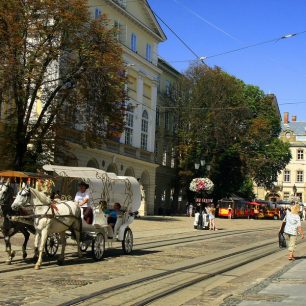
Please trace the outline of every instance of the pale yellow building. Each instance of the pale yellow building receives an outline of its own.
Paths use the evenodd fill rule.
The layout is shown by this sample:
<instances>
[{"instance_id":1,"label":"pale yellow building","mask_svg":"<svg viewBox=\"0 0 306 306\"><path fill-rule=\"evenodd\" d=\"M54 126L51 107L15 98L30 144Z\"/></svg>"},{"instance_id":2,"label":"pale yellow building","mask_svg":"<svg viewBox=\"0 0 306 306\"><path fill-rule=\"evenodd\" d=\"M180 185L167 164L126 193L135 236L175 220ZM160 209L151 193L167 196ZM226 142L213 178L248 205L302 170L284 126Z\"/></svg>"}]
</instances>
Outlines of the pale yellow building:
<instances>
[{"instance_id":1,"label":"pale yellow building","mask_svg":"<svg viewBox=\"0 0 306 306\"><path fill-rule=\"evenodd\" d=\"M305 176L306 170L306 121L297 121L297 116L292 116L290 122L288 111L284 115L284 119L282 123L282 131L280 137L284 142L288 142L290 145L290 149L292 157L289 163L283 171L279 175L277 181L273 190L266 190L255 186L254 192L256 193L256 197L262 199L290 201L295 201L306 202L306 180Z\"/></svg>"},{"instance_id":2,"label":"pale yellow building","mask_svg":"<svg viewBox=\"0 0 306 306\"><path fill-rule=\"evenodd\" d=\"M129 99L127 101L126 124L125 131L118 141L107 140L100 148L85 148L74 142L70 142L70 157L65 159L58 158L57 162L81 166L91 166L121 175L133 176L139 179L144 188L145 200L140 212L143 215L154 213L155 181L156 166L154 153L155 147L155 135L158 82L161 71L158 67L157 47L159 43L167 39L146 0L133 1L107 0L88 0L89 8L93 18L98 18L102 14L106 15L110 25L118 29L118 40L122 43L124 61L126 66L128 81L127 87Z\"/></svg>"}]
</instances>

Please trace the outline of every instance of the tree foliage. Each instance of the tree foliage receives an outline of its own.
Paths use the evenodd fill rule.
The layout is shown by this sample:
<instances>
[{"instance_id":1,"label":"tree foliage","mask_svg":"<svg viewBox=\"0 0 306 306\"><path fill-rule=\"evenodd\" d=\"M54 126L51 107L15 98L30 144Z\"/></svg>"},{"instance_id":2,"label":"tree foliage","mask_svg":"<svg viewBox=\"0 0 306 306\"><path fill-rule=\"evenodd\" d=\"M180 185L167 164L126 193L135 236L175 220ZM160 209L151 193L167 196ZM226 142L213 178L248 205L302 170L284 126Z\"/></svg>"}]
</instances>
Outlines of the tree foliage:
<instances>
[{"instance_id":1,"label":"tree foliage","mask_svg":"<svg viewBox=\"0 0 306 306\"><path fill-rule=\"evenodd\" d=\"M2 98L14 109L12 116L16 124L14 132L11 136L15 154L14 159L14 167L20 169L24 167L27 159L33 157L37 160L39 154L45 151L45 145L61 134L54 134L56 130L61 130L63 126L79 124L79 128L83 135L84 142L95 136L102 138L112 131L121 132L123 125L123 108L125 76L120 47L116 39L115 31L109 26L105 17L95 20L91 18L86 2L82 0L8 0L0 2L0 91Z\"/></svg>"},{"instance_id":2,"label":"tree foliage","mask_svg":"<svg viewBox=\"0 0 306 306\"><path fill-rule=\"evenodd\" d=\"M268 187L276 180L277 175L290 160L290 153L287 145L281 142L278 138L280 131L280 121L273 95L266 95L258 87L246 84L242 81L228 74L218 67L211 68L203 65L196 65L189 68L170 95L169 103L177 103L178 107L175 115L178 123L177 133L178 143L177 151L179 162L179 173L186 188L188 184L187 173L190 180L193 175L206 175L207 171L203 169L198 172L194 171L194 162L204 158L211 166L210 176L215 184L214 198L219 198L233 194L251 197L252 193L250 182L254 179L257 184Z\"/></svg>"}]
</instances>

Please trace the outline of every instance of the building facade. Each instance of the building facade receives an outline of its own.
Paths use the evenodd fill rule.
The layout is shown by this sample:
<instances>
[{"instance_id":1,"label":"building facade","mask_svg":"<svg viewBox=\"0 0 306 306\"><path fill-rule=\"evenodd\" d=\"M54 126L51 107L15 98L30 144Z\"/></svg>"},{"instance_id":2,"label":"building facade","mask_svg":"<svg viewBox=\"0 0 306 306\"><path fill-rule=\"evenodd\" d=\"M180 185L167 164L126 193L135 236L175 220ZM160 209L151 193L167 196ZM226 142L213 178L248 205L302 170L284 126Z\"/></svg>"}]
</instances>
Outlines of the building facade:
<instances>
[{"instance_id":1,"label":"building facade","mask_svg":"<svg viewBox=\"0 0 306 306\"><path fill-rule=\"evenodd\" d=\"M162 72L159 79L158 86L158 94L156 116L155 156L156 163L158 164L156 171L156 184L155 207L155 213L160 214L169 214L174 210L175 210L173 206L178 204L177 164L175 150L176 152L176 132L175 113L173 107L175 107L175 101L169 101L170 92L175 88L175 85L181 76L179 72L165 61L159 57L158 66Z\"/></svg>"},{"instance_id":2,"label":"building facade","mask_svg":"<svg viewBox=\"0 0 306 306\"><path fill-rule=\"evenodd\" d=\"M288 201L293 201L306 202L306 180L305 176L306 166L306 121L297 121L297 116L292 116L290 121L288 112L284 112L284 119L282 123L282 129L280 137L283 141L289 143L292 157L289 163L284 170L280 173L273 189L274 190L266 190L262 188L255 187L254 191L258 198L277 201L279 200Z\"/></svg>"},{"instance_id":3,"label":"building facade","mask_svg":"<svg viewBox=\"0 0 306 306\"><path fill-rule=\"evenodd\" d=\"M161 71L158 65L157 50L158 44L166 39L163 32L146 0L133 1L107 0L88 0L89 8L93 18L99 18L101 14L105 15L110 25L118 30L117 36L122 46L124 63L126 63L127 85L128 98L126 102L126 124L124 132L117 141L107 140L99 147L93 148L85 148L80 144L73 140L69 142L69 159L57 158L57 162L72 165L93 167L116 173L118 175L133 176L138 178L144 189L144 199L140 211L141 215L154 214L155 182L155 176L157 165L155 161L155 139L156 111L158 88L158 82Z\"/></svg>"}]
</instances>

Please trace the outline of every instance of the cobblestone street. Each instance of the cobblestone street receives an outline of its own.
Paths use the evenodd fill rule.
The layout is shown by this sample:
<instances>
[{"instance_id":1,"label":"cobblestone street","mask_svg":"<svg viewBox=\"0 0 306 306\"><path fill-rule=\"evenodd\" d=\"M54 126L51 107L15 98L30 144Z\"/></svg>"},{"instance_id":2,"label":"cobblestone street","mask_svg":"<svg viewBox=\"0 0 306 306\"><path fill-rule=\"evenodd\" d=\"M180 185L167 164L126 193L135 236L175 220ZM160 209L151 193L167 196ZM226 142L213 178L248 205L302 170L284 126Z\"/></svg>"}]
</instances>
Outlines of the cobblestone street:
<instances>
[{"instance_id":1,"label":"cobblestone street","mask_svg":"<svg viewBox=\"0 0 306 306\"><path fill-rule=\"evenodd\" d=\"M35 271L33 263L29 258L25 263L21 260L20 237L13 239L13 244L18 252L12 264L8 266L4 263L5 257L3 241L1 239L1 260L0 271L1 275L0 298L0 305L19 305L30 304L51 296L57 296L70 289L77 288L82 289L85 285L94 284L98 282L149 270L176 263L189 259L193 259L202 256L211 256L220 252L259 241L276 237L276 232L280 221L266 220L237 220L217 219L218 232L193 230L193 219L186 217L153 217L144 219L137 219L132 225L134 236L134 252L131 256L122 255L121 245L117 242L112 246L116 248L107 250L105 258L102 262L93 262L89 252L81 259L77 258L74 246L70 245L67 249L66 260L64 266L58 266L56 262L45 261L40 271ZM34 243L32 237L29 247ZM193 239L199 239L191 242L185 242ZM29 257L33 255L31 250Z\"/></svg>"}]
</instances>

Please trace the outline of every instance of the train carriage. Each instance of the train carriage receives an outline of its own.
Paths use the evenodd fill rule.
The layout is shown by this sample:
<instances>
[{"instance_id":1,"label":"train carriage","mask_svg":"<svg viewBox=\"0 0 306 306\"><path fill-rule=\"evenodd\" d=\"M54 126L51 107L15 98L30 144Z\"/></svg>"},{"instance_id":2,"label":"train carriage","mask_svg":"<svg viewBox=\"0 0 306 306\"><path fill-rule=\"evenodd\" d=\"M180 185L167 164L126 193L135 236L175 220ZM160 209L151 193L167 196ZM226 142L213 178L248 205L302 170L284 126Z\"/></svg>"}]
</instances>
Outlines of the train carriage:
<instances>
[{"instance_id":1,"label":"train carriage","mask_svg":"<svg viewBox=\"0 0 306 306\"><path fill-rule=\"evenodd\" d=\"M219 200L218 204L219 206L219 211L218 216L221 217L241 218L248 217L249 213L249 208L246 201L244 199L236 197L231 197L233 198L227 198Z\"/></svg>"}]
</instances>

